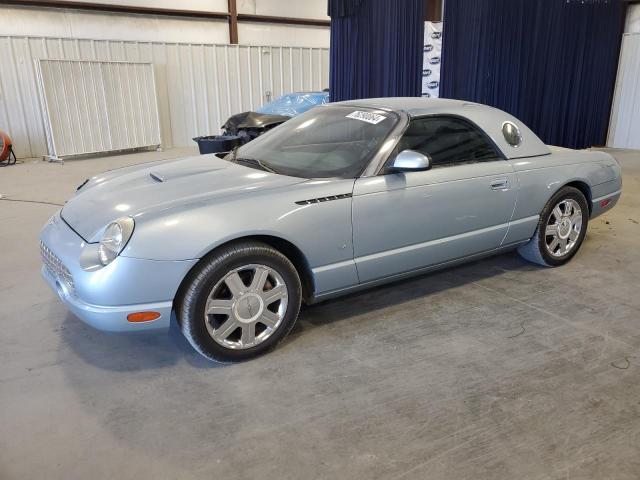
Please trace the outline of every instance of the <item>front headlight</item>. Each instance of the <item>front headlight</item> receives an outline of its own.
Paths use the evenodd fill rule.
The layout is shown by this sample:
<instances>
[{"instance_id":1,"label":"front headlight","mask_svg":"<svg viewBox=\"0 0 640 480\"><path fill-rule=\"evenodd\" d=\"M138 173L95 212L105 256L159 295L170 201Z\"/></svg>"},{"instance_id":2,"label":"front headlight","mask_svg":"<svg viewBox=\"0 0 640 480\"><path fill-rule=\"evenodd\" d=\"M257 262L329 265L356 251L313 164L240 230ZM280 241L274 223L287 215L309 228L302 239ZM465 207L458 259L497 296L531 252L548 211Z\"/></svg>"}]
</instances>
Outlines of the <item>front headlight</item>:
<instances>
[{"instance_id":1,"label":"front headlight","mask_svg":"<svg viewBox=\"0 0 640 480\"><path fill-rule=\"evenodd\" d=\"M134 228L134 220L130 217L122 217L111 223L107 226L100 241L98 249L98 254L101 264L105 266L112 262L119 255L126 245L132 235Z\"/></svg>"}]
</instances>

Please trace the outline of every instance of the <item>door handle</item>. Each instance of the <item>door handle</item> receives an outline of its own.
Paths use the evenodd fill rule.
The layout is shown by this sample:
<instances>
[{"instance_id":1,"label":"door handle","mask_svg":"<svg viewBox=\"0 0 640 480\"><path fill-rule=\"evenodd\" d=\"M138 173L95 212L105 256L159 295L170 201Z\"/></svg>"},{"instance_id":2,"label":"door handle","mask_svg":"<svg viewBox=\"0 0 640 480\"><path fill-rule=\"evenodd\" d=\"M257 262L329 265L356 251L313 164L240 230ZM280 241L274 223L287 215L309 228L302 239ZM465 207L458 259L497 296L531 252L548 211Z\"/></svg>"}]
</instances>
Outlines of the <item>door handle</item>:
<instances>
[{"instance_id":1,"label":"door handle","mask_svg":"<svg viewBox=\"0 0 640 480\"><path fill-rule=\"evenodd\" d=\"M508 190L510 185L508 179L504 178L499 178L501 179L495 179L492 181L490 185L492 190Z\"/></svg>"}]
</instances>

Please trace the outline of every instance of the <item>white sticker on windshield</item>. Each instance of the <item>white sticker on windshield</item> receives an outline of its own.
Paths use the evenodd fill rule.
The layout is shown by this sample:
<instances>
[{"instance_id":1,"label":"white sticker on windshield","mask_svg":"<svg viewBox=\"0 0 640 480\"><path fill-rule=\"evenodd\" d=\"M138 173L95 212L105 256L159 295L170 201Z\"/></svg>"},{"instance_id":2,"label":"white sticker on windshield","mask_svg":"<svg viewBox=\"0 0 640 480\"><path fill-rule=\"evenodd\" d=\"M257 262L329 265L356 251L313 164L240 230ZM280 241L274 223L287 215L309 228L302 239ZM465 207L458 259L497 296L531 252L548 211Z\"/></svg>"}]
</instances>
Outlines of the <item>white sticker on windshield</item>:
<instances>
[{"instance_id":1,"label":"white sticker on windshield","mask_svg":"<svg viewBox=\"0 0 640 480\"><path fill-rule=\"evenodd\" d=\"M363 111L355 111L345 116L349 118L355 119L366 122L372 124L377 124L387 118L385 116L374 113L367 112Z\"/></svg>"}]
</instances>

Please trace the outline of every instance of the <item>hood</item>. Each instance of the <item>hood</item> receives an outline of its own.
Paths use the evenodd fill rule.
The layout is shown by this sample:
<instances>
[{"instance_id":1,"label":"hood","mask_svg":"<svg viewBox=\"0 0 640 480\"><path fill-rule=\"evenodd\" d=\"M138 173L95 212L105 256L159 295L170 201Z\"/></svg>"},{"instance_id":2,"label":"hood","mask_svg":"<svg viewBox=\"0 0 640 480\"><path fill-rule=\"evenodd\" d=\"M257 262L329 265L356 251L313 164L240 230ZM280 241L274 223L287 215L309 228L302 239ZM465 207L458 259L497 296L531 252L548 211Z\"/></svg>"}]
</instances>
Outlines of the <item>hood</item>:
<instances>
[{"instance_id":1,"label":"hood","mask_svg":"<svg viewBox=\"0 0 640 480\"><path fill-rule=\"evenodd\" d=\"M305 179L274 174L229 162L211 155L200 156L130 167L112 171L93 178L63 208L61 214L66 223L88 242L100 241L98 237L106 225L118 218L125 216L136 217L149 212L156 212L194 204L200 204L217 201L227 197L242 195L250 195L254 192L269 189L274 189L303 182Z\"/></svg>"}]
</instances>

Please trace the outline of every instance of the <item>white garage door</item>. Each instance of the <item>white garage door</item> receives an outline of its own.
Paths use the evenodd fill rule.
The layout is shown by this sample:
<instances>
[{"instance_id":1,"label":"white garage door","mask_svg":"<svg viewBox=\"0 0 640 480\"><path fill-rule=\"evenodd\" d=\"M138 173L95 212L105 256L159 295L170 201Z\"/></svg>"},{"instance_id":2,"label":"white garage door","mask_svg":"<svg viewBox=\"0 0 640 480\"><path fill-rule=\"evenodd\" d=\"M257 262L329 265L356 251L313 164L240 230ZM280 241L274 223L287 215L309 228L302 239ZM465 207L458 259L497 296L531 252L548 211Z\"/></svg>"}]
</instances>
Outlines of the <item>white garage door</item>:
<instances>
[{"instance_id":1,"label":"white garage door","mask_svg":"<svg viewBox=\"0 0 640 480\"><path fill-rule=\"evenodd\" d=\"M610 147L621 148L640 149L640 33L628 33L623 36L623 40L612 111L607 144Z\"/></svg>"}]
</instances>

